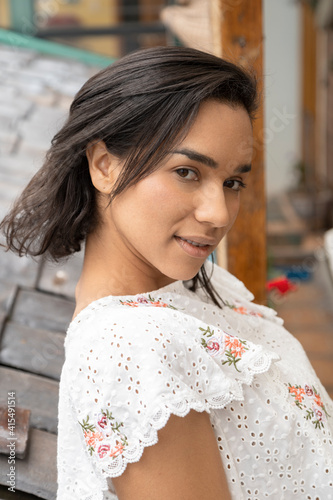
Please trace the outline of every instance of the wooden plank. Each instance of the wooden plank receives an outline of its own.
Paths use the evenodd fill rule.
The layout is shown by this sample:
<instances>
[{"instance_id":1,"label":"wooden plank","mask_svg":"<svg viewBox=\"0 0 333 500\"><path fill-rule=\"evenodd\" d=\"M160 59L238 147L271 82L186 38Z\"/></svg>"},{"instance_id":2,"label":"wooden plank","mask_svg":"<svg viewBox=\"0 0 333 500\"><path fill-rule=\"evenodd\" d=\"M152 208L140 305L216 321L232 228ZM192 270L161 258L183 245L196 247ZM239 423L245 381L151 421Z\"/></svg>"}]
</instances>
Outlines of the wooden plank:
<instances>
[{"instance_id":1,"label":"wooden plank","mask_svg":"<svg viewBox=\"0 0 333 500\"><path fill-rule=\"evenodd\" d=\"M4 283L0 281L0 342L1 340L1 332L5 321L12 307L14 299L15 299L17 290L17 286L12 284Z\"/></svg>"},{"instance_id":2,"label":"wooden plank","mask_svg":"<svg viewBox=\"0 0 333 500\"><path fill-rule=\"evenodd\" d=\"M0 312L7 313L8 313L12 306L13 302L16 292L17 288L15 285L6 283L0 281Z\"/></svg>"},{"instance_id":3,"label":"wooden plank","mask_svg":"<svg viewBox=\"0 0 333 500\"><path fill-rule=\"evenodd\" d=\"M11 403L4 406L0 406L0 453L10 456L11 449L10 448L9 443L13 438L15 442L15 456L20 459L24 458L26 451L28 438L30 414L31 414L30 410L20 408L12 404L14 400L11 398L7 401Z\"/></svg>"},{"instance_id":4,"label":"wooden plank","mask_svg":"<svg viewBox=\"0 0 333 500\"><path fill-rule=\"evenodd\" d=\"M59 380L62 367L64 360L64 334L31 328L15 322L8 322L5 327L2 337L0 356L0 363L34 373Z\"/></svg>"},{"instance_id":5,"label":"wooden plank","mask_svg":"<svg viewBox=\"0 0 333 500\"><path fill-rule=\"evenodd\" d=\"M26 459L16 461L15 479L17 492L13 497L20 498L19 491L30 493L47 500L52 500L56 499L57 481L56 456L57 456L56 440L56 436L47 432L35 429L31 429L31 433L29 438L28 453ZM0 454L0 484L7 485L8 463L6 456Z\"/></svg>"},{"instance_id":6,"label":"wooden plank","mask_svg":"<svg viewBox=\"0 0 333 500\"><path fill-rule=\"evenodd\" d=\"M40 497L26 493L21 491L15 490L15 493L9 492L7 487L0 484L0 500L40 500Z\"/></svg>"},{"instance_id":7,"label":"wooden plank","mask_svg":"<svg viewBox=\"0 0 333 500\"><path fill-rule=\"evenodd\" d=\"M266 299L265 287L266 277L266 210L264 164L264 148L263 143L264 135L263 112L263 102L254 123L254 142L253 171L249 179L248 188L242 193L241 208L235 224L228 236L227 243L228 269L241 280L254 294L258 303L265 303ZM212 21L214 25L213 34L220 39L215 40L215 47L221 47L223 57L246 67L253 67L257 73L260 92L262 90L263 74L263 41L262 18L262 0L239 0L235 3L228 0L214 0L214 4Z\"/></svg>"},{"instance_id":8,"label":"wooden plank","mask_svg":"<svg viewBox=\"0 0 333 500\"><path fill-rule=\"evenodd\" d=\"M0 378L1 382L0 393L0 405L7 405L8 392L16 392L16 405L22 408L31 410L31 426L40 429L46 430L53 433L57 433L58 391L58 382L44 377L27 373L22 371L0 366Z\"/></svg>"},{"instance_id":9,"label":"wooden plank","mask_svg":"<svg viewBox=\"0 0 333 500\"><path fill-rule=\"evenodd\" d=\"M20 290L16 299L11 319L16 322L27 326L33 328L48 330L58 332L65 332L71 320L75 306L74 302L64 298L31 290Z\"/></svg>"}]
</instances>

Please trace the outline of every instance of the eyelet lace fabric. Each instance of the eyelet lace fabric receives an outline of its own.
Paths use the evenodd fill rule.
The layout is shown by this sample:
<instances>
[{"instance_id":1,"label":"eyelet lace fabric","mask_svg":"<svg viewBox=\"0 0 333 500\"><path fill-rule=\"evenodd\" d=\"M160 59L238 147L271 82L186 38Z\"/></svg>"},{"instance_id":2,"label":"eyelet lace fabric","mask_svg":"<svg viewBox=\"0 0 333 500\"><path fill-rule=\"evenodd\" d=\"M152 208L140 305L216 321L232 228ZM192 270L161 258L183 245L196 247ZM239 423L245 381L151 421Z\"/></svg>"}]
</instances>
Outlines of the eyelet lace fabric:
<instances>
[{"instance_id":1,"label":"eyelet lace fabric","mask_svg":"<svg viewBox=\"0 0 333 500\"><path fill-rule=\"evenodd\" d=\"M60 383L58 451L58 500L117 500L113 490L108 491L107 479L121 475L130 463L139 461L145 447L158 443L158 430L165 426L171 414L183 417L191 410L209 413L232 497L236 500L286 499L333 500L332 402L314 372L300 344L283 328L282 322L271 309L251 303L252 296L238 280L215 265L212 281L226 304L222 310L211 304L201 289L194 295L180 281L149 294L121 297L106 297L94 302L80 313L70 325L65 342L66 356Z\"/></svg>"}]
</instances>

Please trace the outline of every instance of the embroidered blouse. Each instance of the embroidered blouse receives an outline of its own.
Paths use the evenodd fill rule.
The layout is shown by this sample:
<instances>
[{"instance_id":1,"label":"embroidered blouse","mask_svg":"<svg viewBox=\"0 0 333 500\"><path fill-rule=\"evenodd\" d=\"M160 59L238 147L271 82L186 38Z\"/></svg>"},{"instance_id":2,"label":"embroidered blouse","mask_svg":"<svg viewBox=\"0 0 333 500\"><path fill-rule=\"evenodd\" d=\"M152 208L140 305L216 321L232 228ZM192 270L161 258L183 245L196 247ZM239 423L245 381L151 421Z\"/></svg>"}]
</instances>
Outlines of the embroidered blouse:
<instances>
[{"instance_id":1,"label":"embroidered blouse","mask_svg":"<svg viewBox=\"0 0 333 500\"><path fill-rule=\"evenodd\" d=\"M212 304L201 288L194 294L180 281L158 290L133 296L110 296L97 300L81 311L69 326L65 343L66 359L63 367L60 385L58 444L58 500L88 500L117 499L115 492L108 492L107 479L121 475L129 463L139 461L145 447L158 443L158 431L165 426L171 413L183 417L191 410L208 412L213 427L232 498L236 500L289 499L333 500L333 403L313 370L303 349L297 340L283 328L282 323L273 310L253 303L253 297L243 284L225 270L207 263L207 272L213 271L212 282L224 301L223 310Z\"/></svg>"}]
</instances>

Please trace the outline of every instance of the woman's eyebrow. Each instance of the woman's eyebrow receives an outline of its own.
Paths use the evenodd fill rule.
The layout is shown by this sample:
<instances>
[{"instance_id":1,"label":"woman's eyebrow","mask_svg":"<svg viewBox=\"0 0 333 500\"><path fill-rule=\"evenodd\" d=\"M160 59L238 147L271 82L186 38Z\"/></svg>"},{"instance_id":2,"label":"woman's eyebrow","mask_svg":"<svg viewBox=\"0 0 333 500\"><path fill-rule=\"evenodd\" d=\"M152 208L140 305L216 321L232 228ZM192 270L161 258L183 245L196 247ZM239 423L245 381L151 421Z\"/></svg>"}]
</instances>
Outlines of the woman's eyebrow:
<instances>
[{"instance_id":1,"label":"woman's eyebrow","mask_svg":"<svg viewBox=\"0 0 333 500\"><path fill-rule=\"evenodd\" d=\"M183 148L184 149L179 149L172 151L172 154L181 154L186 156L191 160L198 162L199 162L213 168L217 168L218 167L218 163L212 158L191 149Z\"/></svg>"},{"instance_id":2,"label":"woman's eyebrow","mask_svg":"<svg viewBox=\"0 0 333 500\"><path fill-rule=\"evenodd\" d=\"M208 156L191 149L183 148L172 151L172 154L181 154L187 156L191 160L204 164L208 166L216 169L218 167L218 163L212 158ZM237 167L234 172L236 174L246 173L251 171L251 164L245 164Z\"/></svg>"},{"instance_id":3,"label":"woman's eyebrow","mask_svg":"<svg viewBox=\"0 0 333 500\"><path fill-rule=\"evenodd\" d=\"M250 172L252 167L251 164L245 164L240 166L235 169L235 173L240 173L238 174Z\"/></svg>"}]
</instances>

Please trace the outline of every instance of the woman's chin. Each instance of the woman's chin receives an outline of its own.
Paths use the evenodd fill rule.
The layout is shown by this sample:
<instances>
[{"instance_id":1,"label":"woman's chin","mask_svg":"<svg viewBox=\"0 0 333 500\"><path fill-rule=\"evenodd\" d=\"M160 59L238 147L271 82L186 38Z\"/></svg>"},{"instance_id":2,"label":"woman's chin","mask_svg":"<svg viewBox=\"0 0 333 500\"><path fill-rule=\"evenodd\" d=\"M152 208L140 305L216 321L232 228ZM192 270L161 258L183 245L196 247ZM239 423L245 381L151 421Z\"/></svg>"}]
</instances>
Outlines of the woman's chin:
<instances>
[{"instance_id":1,"label":"woman's chin","mask_svg":"<svg viewBox=\"0 0 333 500\"><path fill-rule=\"evenodd\" d=\"M201 268L202 263L201 265L195 266L190 269L185 269L183 268L172 273L168 274L168 275L172 280L177 281L189 281L191 280L197 275Z\"/></svg>"}]
</instances>

